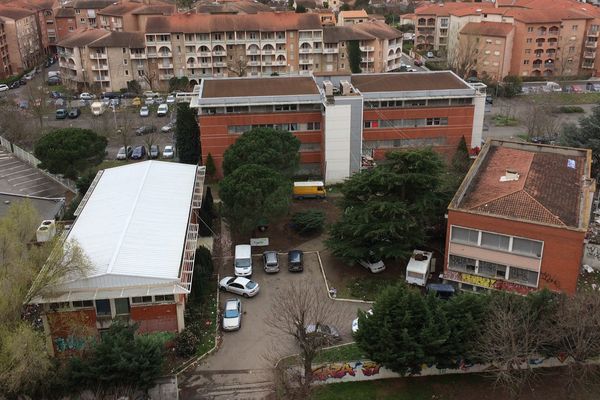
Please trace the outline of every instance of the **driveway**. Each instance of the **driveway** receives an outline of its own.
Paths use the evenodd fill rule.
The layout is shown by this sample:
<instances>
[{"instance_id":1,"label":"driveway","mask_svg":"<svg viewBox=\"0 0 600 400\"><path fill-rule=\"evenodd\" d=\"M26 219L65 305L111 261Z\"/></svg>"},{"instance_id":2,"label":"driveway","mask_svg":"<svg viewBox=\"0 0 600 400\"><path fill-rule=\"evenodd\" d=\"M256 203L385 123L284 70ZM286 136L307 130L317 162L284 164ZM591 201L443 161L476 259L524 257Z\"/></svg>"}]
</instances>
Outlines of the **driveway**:
<instances>
[{"instance_id":1,"label":"driveway","mask_svg":"<svg viewBox=\"0 0 600 400\"><path fill-rule=\"evenodd\" d=\"M334 301L328 298L316 251L305 252L304 273L291 273L287 271L286 254L280 254L280 273L270 275L263 272L261 256L253 256L253 279L261 285L260 293L254 298L242 299L243 317L242 327L240 331L222 334L223 340L218 351L204 360L198 365L183 373L180 379L181 399L262 399L267 397L271 390L272 375L270 369L279 358L298 352L293 339L273 330L265 324L265 319L269 316L278 292L307 279L311 285L318 286L321 301ZM351 332L351 322L355 317L359 308L366 310L370 306L365 304L335 301L335 308L342 323L337 326L341 333L344 342L352 341ZM232 257L226 257L220 272L221 277L233 274ZM229 298L237 296L222 291L221 304Z\"/></svg>"}]
</instances>

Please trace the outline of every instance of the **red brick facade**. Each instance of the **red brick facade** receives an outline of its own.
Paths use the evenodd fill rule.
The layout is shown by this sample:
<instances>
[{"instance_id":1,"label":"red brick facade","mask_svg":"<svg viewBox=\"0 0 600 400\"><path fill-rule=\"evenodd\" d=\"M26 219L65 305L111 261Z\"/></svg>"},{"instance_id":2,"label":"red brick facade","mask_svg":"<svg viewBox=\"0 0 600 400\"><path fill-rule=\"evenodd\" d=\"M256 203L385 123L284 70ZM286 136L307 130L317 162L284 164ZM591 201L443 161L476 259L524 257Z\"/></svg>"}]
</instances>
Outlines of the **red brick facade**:
<instances>
[{"instance_id":1,"label":"red brick facade","mask_svg":"<svg viewBox=\"0 0 600 400\"><path fill-rule=\"evenodd\" d=\"M83 349L87 341L91 337L95 337L98 333L96 327L96 313L94 309L83 309L71 311L50 311L45 314L46 316L53 347L54 354L58 356L69 356Z\"/></svg>"},{"instance_id":2,"label":"red brick facade","mask_svg":"<svg viewBox=\"0 0 600 400\"><path fill-rule=\"evenodd\" d=\"M132 306L130 310L130 320L139 324L138 333L143 333L159 331L164 331L177 332L178 330L176 304L162 304L156 305Z\"/></svg>"},{"instance_id":3,"label":"red brick facade","mask_svg":"<svg viewBox=\"0 0 600 400\"><path fill-rule=\"evenodd\" d=\"M577 283L583 252L585 232L562 228L541 225L533 223L521 222L504 218L481 215L453 210L448 210L448 219L447 238L450 238L450 227L453 225L508 235L544 241L542 255L538 289L547 288L551 290L572 294L576 291ZM502 289L524 293L530 290L527 286L509 283L497 282L493 289ZM446 243L446 256L444 266L444 274L448 273L448 257L449 239Z\"/></svg>"}]
</instances>

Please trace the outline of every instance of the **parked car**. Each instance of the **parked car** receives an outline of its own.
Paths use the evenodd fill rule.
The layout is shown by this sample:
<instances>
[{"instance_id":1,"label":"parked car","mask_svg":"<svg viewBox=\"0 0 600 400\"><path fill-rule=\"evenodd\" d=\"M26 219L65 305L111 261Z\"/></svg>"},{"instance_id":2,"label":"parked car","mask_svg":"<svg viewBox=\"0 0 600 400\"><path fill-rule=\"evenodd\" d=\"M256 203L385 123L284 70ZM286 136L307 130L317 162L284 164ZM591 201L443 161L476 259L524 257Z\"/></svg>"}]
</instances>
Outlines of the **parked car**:
<instances>
[{"instance_id":1,"label":"parked car","mask_svg":"<svg viewBox=\"0 0 600 400\"><path fill-rule=\"evenodd\" d=\"M326 341L341 341L341 336L338 329L332 325L320 324L314 325L316 324L308 324L305 329L306 333L310 335L310 334L322 336Z\"/></svg>"},{"instance_id":2,"label":"parked car","mask_svg":"<svg viewBox=\"0 0 600 400\"><path fill-rule=\"evenodd\" d=\"M152 133L156 131L156 127L152 125L146 125L138 128L137 128L135 132L136 136L140 136Z\"/></svg>"},{"instance_id":3,"label":"parked car","mask_svg":"<svg viewBox=\"0 0 600 400\"><path fill-rule=\"evenodd\" d=\"M234 251L234 258L233 262L234 268L234 274L237 276L241 276L248 277L252 275L252 264L251 245L247 244L243 244L239 245L236 245Z\"/></svg>"},{"instance_id":4,"label":"parked car","mask_svg":"<svg viewBox=\"0 0 600 400\"><path fill-rule=\"evenodd\" d=\"M15 89L20 87L21 86L20 81L17 81L19 80L13 82L9 85L9 89Z\"/></svg>"},{"instance_id":5,"label":"parked car","mask_svg":"<svg viewBox=\"0 0 600 400\"><path fill-rule=\"evenodd\" d=\"M583 91L582 87L575 85L571 85L569 89L569 92L576 93L582 93Z\"/></svg>"},{"instance_id":6,"label":"parked car","mask_svg":"<svg viewBox=\"0 0 600 400\"><path fill-rule=\"evenodd\" d=\"M300 250L292 250L288 252L288 270L291 272L302 272L303 270L303 252Z\"/></svg>"},{"instance_id":7,"label":"parked car","mask_svg":"<svg viewBox=\"0 0 600 400\"><path fill-rule=\"evenodd\" d=\"M169 110L168 104L164 103L163 103L159 105L157 111L157 116L159 117L163 117L167 115Z\"/></svg>"},{"instance_id":8,"label":"parked car","mask_svg":"<svg viewBox=\"0 0 600 400\"><path fill-rule=\"evenodd\" d=\"M29 101L27 100L20 100L18 103L18 108L24 110L29 108Z\"/></svg>"},{"instance_id":9,"label":"parked car","mask_svg":"<svg viewBox=\"0 0 600 400\"><path fill-rule=\"evenodd\" d=\"M435 56L433 52L429 51L426 53L426 57L429 58L434 58Z\"/></svg>"},{"instance_id":10,"label":"parked car","mask_svg":"<svg viewBox=\"0 0 600 400\"><path fill-rule=\"evenodd\" d=\"M55 117L57 120L60 119L66 119L68 114L66 109L57 109L55 113Z\"/></svg>"},{"instance_id":11,"label":"parked car","mask_svg":"<svg viewBox=\"0 0 600 400\"><path fill-rule=\"evenodd\" d=\"M418 59L415 59L413 63L415 67L416 66L420 66L419 67L423 66L423 61Z\"/></svg>"},{"instance_id":12,"label":"parked car","mask_svg":"<svg viewBox=\"0 0 600 400\"><path fill-rule=\"evenodd\" d=\"M80 100L91 100L95 99L95 95L85 92L84 92L80 94L79 97Z\"/></svg>"},{"instance_id":13,"label":"parked car","mask_svg":"<svg viewBox=\"0 0 600 400\"><path fill-rule=\"evenodd\" d=\"M159 95L158 93L151 91L144 91L143 94L144 97L158 97Z\"/></svg>"},{"instance_id":14,"label":"parked car","mask_svg":"<svg viewBox=\"0 0 600 400\"><path fill-rule=\"evenodd\" d=\"M443 300L447 300L451 298L451 297L455 295L455 289L452 285L448 284L439 284L431 283L426 285L426 293L433 293L437 297Z\"/></svg>"},{"instance_id":15,"label":"parked car","mask_svg":"<svg viewBox=\"0 0 600 400\"><path fill-rule=\"evenodd\" d=\"M121 98L128 99L132 99L138 97L138 94L137 94L133 92L125 92L121 94Z\"/></svg>"},{"instance_id":16,"label":"parked car","mask_svg":"<svg viewBox=\"0 0 600 400\"><path fill-rule=\"evenodd\" d=\"M121 97L122 96L118 93L114 92L106 92L102 94L103 99L104 98L113 99L117 99Z\"/></svg>"},{"instance_id":17,"label":"parked car","mask_svg":"<svg viewBox=\"0 0 600 400\"><path fill-rule=\"evenodd\" d=\"M139 106L143 103L142 102L141 98L137 97L136 97L134 98L133 98L132 102L132 106Z\"/></svg>"},{"instance_id":18,"label":"parked car","mask_svg":"<svg viewBox=\"0 0 600 400\"><path fill-rule=\"evenodd\" d=\"M111 98L109 102L109 106L114 107L118 107L120 104L120 99L118 98Z\"/></svg>"},{"instance_id":19,"label":"parked car","mask_svg":"<svg viewBox=\"0 0 600 400\"><path fill-rule=\"evenodd\" d=\"M358 261L359 264L367 269L371 272L373 273L377 273L381 272L385 270L385 265L381 258L377 257L371 252L370 252L369 256L367 259Z\"/></svg>"},{"instance_id":20,"label":"parked car","mask_svg":"<svg viewBox=\"0 0 600 400\"><path fill-rule=\"evenodd\" d=\"M116 158L118 160L125 160L128 158L130 158L133 152L132 147L128 145L126 150L125 147L121 147L118 152Z\"/></svg>"},{"instance_id":21,"label":"parked car","mask_svg":"<svg viewBox=\"0 0 600 400\"><path fill-rule=\"evenodd\" d=\"M50 93L50 97L53 99L63 98L63 94L59 92L55 91L51 91Z\"/></svg>"},{"instance_id":22,"label":"parked car","mask_svg":"<svg viewBox=\"0 0 600 400\"><path fill-rule=\"evenodd\" d=\"M47 79L47 84L51 86L59 85L62 83L61 78L57 76L54 76Z\"/></svg>"},{"instance_id":23,"label":"parked car","mask_svg":"<svg viewBox=\"0 0 600 400\"><path fill-rule=\"evenodd\" d=\"M72 108L69 112L68 114L68 118L71 119L75 119L79 117L81 113L80 109L78 108Z\"/></svg>"},{"instance_id":24,"label":"parked car","mask_svg":"<svg viewBox=\"0 0 600 400\"><path fill-rule=\"evenodd\" d=\"M5 84L0 84L0 92L6 91L9 90L9 86Z\"/></svg>"},{"instance_id":25,"label":"parked car","mask_svg":"<svg viewBox=\"0 0 600 400\"><path fill-rule=\"evenodd\" d=\"M243 277L227 276L220 280L219 285L219 289L231 292L246 297L252 297L258 294L260 288L258 283Z\"/></svg>"},{"instance_id":26,"label":"parked car","mask_svg":"<svg viewBox=\"0 0 600 400\"><path fill-rule=\"evenodd\" d=\"M168 132L172 131L174 127L174 122L170 122L162 127L161 128L161 132L167 133Z\"/></svg>"},{"instance_id":27,"label":"parked car","mask_svg":"<svg viewBox=\"0 0 600 400\"><path fill-rule=\"evenodd\" d=\"M140 159L144 158L146 155L146 150L145 146L136 146L133 150L131 157L131 159L137 160Z\"/></svg>"},{"instance_id":28,"label":"parked car","mask_svg":"<svg viewBox=\"0 0 600 400\"><path fill-rule=\"evenodd\" d=\"M151 145L150 147L149 154L149 158L154 159L158 158L160 154L159 147L158 145Z\"/></svg>"},{"instance_id":29,"label":"parked car","mask_svg":"<svg viewBox=\"0 0 600 400\"><path fill-rule=\"evenodd\" d=\"M228 299L225 304L222 316L222 330L227 331L239 330L241 327L241 319L242 315L241 302L239 299Z\"/></svg>"},{"instance_id":30,"label":"parked car","mask_svg":"<svg viewBox=\"0 0 600 400\"><path fill-rule=\"evenodd\" d=\"M267 251L263 253L263 257L264 271L267 273L274 273L279 272L279 266L278 253L275 251Z\"/></svg>"},{"instance_id":31,"label":"parked car","mask_svg":"<svg viewBox=\"0 0 600 400\"><path fill-rule=\"evenodd\" d=\"M149 97L144 100L144 104L148 106L151 105L155 104L155 102L154 98L150 97Z\"/></svg>"},{"instance_id":32,"label":"parked car","mask_svg":"<svg viewBox=\"0 0 600 400\"><path fill-rule=\"evenodd\" d=\"M172 145L166 145L163 150L162 156L164 157L162 158L169 159L174 158L174 150Z\"/></svg>"},{"instance_id":33,"label":"parked car","mask_svg":"<svg viewBox=\"0 0 600 400\"><path fill-rule=\"evenodd\" d=\"M407 68L407 72L416 72L418 71L414 68L411 67Z\"/></svg>"},{"instance_id":34,"label":"parked car","mask_svg":"<svg viewBox=\"0 0 600 400\"><path fill-rule=\"evenodd\" d=\"M101 101L104 105L106 107L108 107L110 105L111 99L107 98L102 98Z\"/></svg>"},{"instance_id":35,"label":"parked car","mask_svg":"<svg viewBox=\"0 0 600 400\"><path fill-rule=\"evenodd\" d=\"M59 99L54 100L54 105L61 108L65 106L65 100L61 98L57 98ZM51 99L50 101L52 101Z\"/></svg>"},{"instance_id":36,"label":"parked car","mask_svg":"<svg viewBox=\"0 0 600 400\"><path fill-rule=\"evenodd\" d=\"M170 105L175 103L176 102L176 98L175 95L168 95L166 99L166 103Z\"/></svg>"},{"instance_id":37,"label":"parked car","mask_svg":"<svg viewBox=\"0 0 600 400\"><path fill-rule=\"evenodd\" d=\"M140 117L148 117L149 115L149 108L147 106L143 106L142 108L141 106L139 113Z\"/></svg>"},{"instance_id":38,"label":"parked car","mask_svg":"<svg viewBox=\"0 0 600 400\"><path fill-rule=\"evenodd\" d=\"M356 333L357 332L359 327L358 324L359 319L357 318L352 321L352 333ZM365 314L368 319L368 316L372 315L373 313L372 309L369 309Z\"/></svg>"}]
</instances>

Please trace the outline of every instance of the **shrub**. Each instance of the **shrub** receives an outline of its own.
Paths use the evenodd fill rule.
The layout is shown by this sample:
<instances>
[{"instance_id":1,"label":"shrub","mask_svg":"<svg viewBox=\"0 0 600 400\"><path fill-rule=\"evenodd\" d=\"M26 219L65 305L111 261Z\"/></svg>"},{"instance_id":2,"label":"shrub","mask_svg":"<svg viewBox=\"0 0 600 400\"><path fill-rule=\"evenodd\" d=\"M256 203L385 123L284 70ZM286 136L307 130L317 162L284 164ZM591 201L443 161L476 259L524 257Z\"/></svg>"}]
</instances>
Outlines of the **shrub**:
<instances>
[{"instance_id":1,"label":"shrub","mask_svg":"<svg viewBox=\"0 0 600 400\"><path fill-rule=\"evenodd\" d=\"M558 108L558 112L561 113L584 113L585 111L582 107L578 106L562 106Z\"/></svg>"},{"instance_id":2,"label":"shrub","mask_svg":"<svg viewBox=\"0 0 600 400\"><path fill-rule=\"evenodd\" d=\"M320 232L322 231L324 226L325 220L325 213L321 210L308 210L295 213L292 218L293 229L300 234L310 234Z\"/></svg>"},{"instance_id":3,"label":"shrub","mask_svg":"<svg viewBox=\"0 0 600 400\"><path fill-rule=\"evenodd\" d=\"M176 336L175 341L175 352L177 356L184 357L188 357L193 355L196 353L196 349L200 341L196 334L190 329L186 328Z\"/></svg>"}]
</instances>

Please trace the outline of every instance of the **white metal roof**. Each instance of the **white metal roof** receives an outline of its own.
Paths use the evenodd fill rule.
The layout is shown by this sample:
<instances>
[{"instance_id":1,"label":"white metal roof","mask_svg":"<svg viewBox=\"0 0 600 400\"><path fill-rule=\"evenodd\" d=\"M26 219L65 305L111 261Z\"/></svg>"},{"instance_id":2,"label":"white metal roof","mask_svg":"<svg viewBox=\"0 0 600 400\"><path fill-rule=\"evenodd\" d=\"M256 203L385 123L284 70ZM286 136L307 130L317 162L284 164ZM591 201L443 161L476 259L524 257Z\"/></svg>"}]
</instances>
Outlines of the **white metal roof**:
<instances>
[{"instance_id":1,"label":"white metal roof","mask_svg":"<svg viewBox=\"0 0 600 400\"><path fill-rule=\"evenodd\" d=\"M178 284L196 176L197 166L157 161L147 161L104 170L65 240L76 240L90 260L93 268L86 278L63 283L54 292L82 291L86 292L127 287L144 291L153 286L162 286L171 293L180 289L172 287Z\"/></svg>"},{"instance_id":2,"label":"white metal roof","mask_svg":"<svg viewBox=\"0 0 600 400\"><path fill-rule=\"evenodd\" d=\"M432 252L423 251L419 250L414 250L412 255L407 266L407 271L417 272L423 274L427 272L429 268L433 256ZM424 260L419 261L415 259L415 256L418 254L428 257Z\"/></svg>"}]
</instances>

